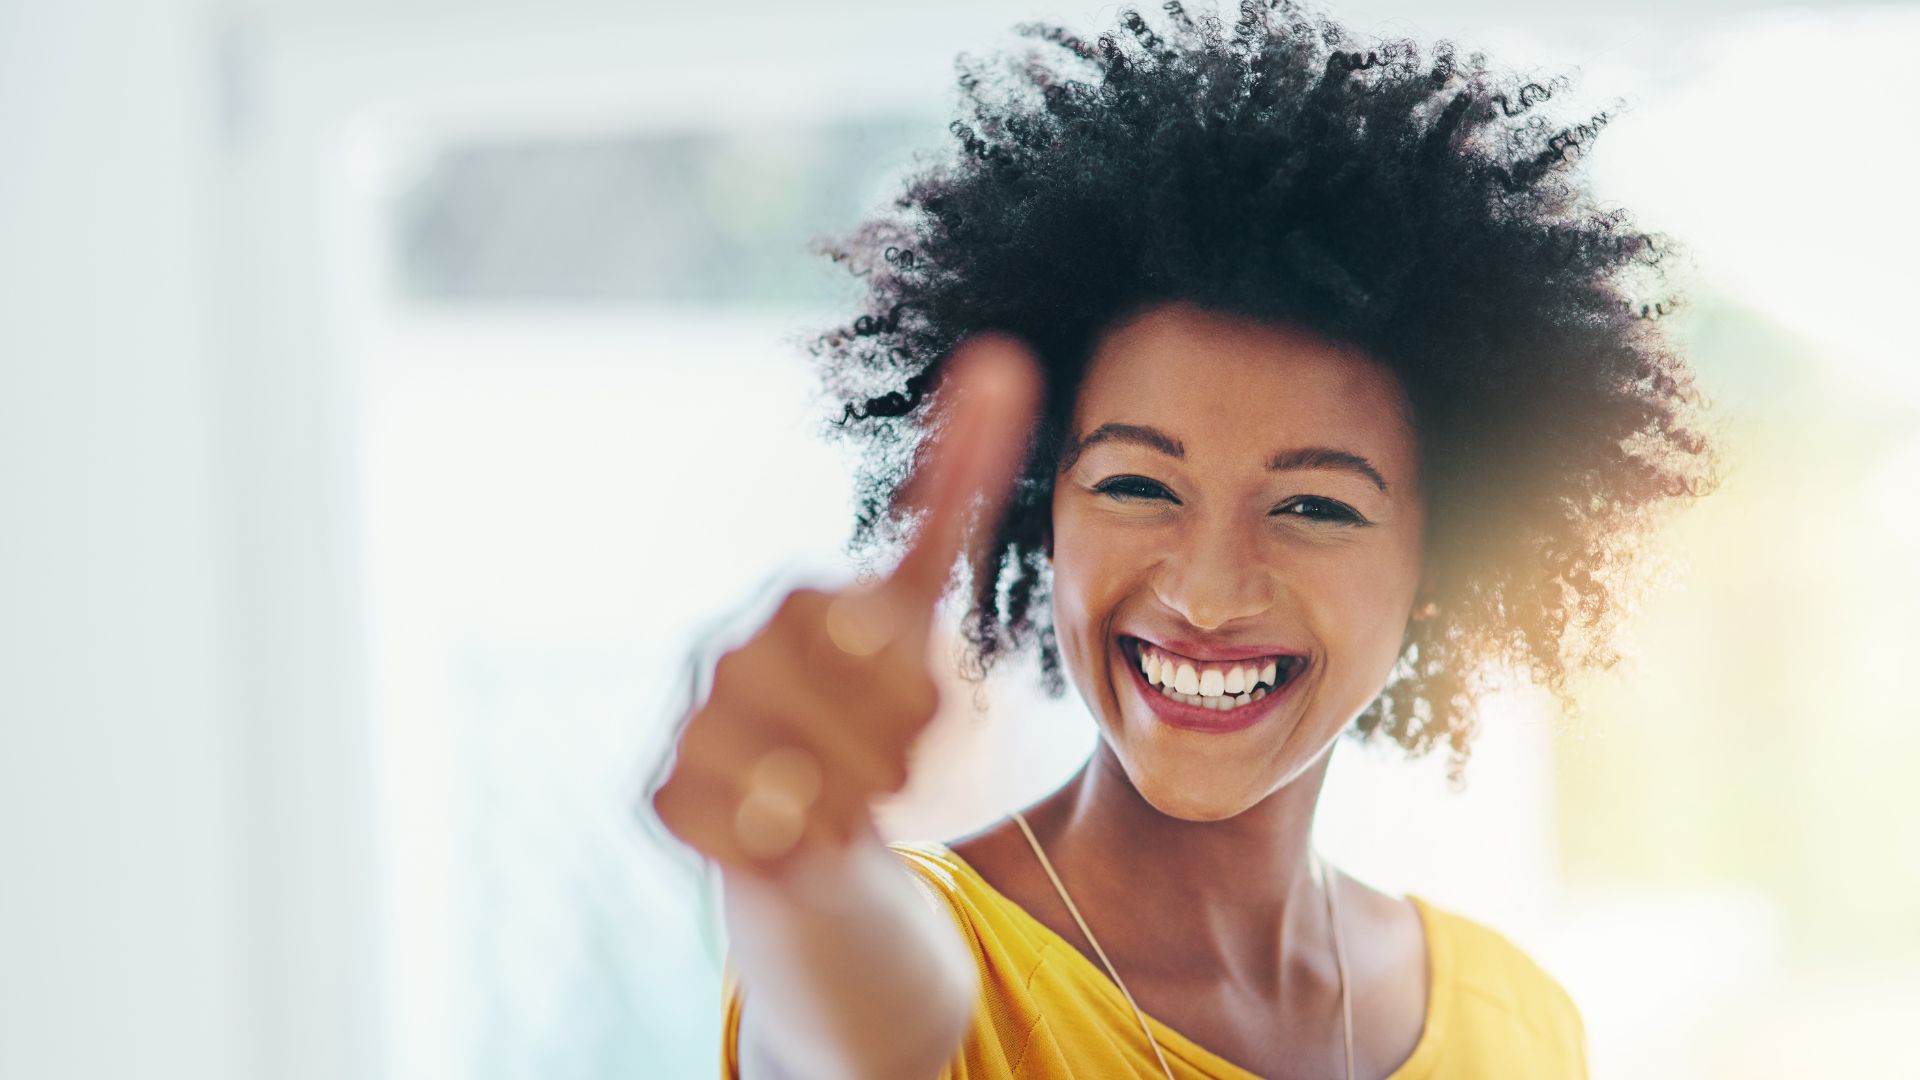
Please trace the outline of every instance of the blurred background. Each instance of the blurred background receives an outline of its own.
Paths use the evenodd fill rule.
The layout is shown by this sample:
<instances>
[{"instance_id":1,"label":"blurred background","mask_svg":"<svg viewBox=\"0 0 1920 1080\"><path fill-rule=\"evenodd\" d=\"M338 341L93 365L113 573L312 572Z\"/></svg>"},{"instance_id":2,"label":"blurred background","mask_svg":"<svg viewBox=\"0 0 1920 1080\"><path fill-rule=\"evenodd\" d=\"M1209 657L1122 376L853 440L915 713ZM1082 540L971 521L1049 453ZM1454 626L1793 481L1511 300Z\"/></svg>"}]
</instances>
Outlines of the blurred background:
<instances>
[{"instance_id":1,"label":"blurred background","mask_svg":"<svg viewBox=\"0 0 1920 1080\"><path fill-rule=\"evenodd\" d=\"M1038 17L1098 33L1119 9L1074 3L656 5L575 0L0 0L0 1078L705 1078L718 1067L721 929L713 883L633 810L684 687L686 650L787 582L840 579L849 514L846 460L817 437L820 411L799 342L849 309L852 286L804 248L884 203L919 152L947 152L953 54L1020 45L1011 25ZM1920 1077L1919 708L1910 694L1920 643L1920 354L1909 325L1920 277L1920 153L1911 137L1920 8L1634 0L1582 12L1511 0L1371 0L1332 8L1356 30L1458 40L1520 70L1578 75L1567 109L1625 107L1588 166L1601 194L1689 244L1688 304L1673 318L1728 429L1729 481L1664 533L1656 584L1632 619L1627 667L1592 684L1578 725L1523 688L1492 701L1462 792L1447 790L1440 764L1343 742L1318 817L1321 849L1377 888L1417 892L1503 930L1566 984L1585 1013L1598 1077ZM1047 701L1013 669L976 694L957 684L909 789L884 809L890 834L951 839L1053 789L1087 755L1095 735L1077 700Z\"/></svg>"}]
</instances>

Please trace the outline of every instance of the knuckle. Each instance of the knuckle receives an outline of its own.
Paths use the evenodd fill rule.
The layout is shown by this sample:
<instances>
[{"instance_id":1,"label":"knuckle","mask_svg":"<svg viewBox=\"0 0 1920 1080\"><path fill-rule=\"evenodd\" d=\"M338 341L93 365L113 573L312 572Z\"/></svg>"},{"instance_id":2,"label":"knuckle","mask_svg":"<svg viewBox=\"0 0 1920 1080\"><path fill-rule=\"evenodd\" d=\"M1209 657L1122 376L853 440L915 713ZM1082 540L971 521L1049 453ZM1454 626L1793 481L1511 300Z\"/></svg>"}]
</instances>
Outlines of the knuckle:
<instances>
[{"instance_id":1,"label":"knuckle","mask_svg":"<svg viewBox=\"0 0 1920 1080\"><path fill-rule=\"evenodd\" d=\"M726 771L745 746L752 744L759 726L751 714L730 708L723 703L711 701L692 716L675 743L676 769L683 774L690 771L707 774Z\"/></svg>"},{"instance_id":2,"label":"knuckle","mask_svg":"<svg viewBox=\"0 0 1920 1080\"><path fill-rule=\"evenodd\" d=\"M708 702L690 715L675 741L674 752L680 766L703 755L721 714L721 707L711 697Z\"/></svg>"},{"instance_id":3,"label":"knuckle","mask_svg":"<svg viewBox=\"0 0 1920 1080\"><path fill-rule=\"evenodd\" d=\"M670 777L649 795L648 802L652 814L677 835L681 830L676 827L679 822L681 802L685 783L678 782L676 777Z\"/></svg>"},{"instance_id":4,"label":"knuckle","mask_svg":"<svg viewBox=\"0 0 1920 1080\"><path fill-rule=\"evenodd\" d=\"M736 675L740 664L740 649L734 648L723 652L716 660L714 664L714 678L716 683Z\"/></svg>"},{"instance_id":5,"label":"knuckle","mask_svg":"<svg viewBox=\"0 0 1920 1080\"><path fill-rule=\"evenodd\" d=\"M729 688L741 682L753 665L747 653L750 646L743 645L728 650L720 655L714 664L713 679L713 695L719 694L723 688Z\"/></svg>"},{"instance_id":6,"label":"knuckle","mask_svg":"<svg viewBox=\"0 0 1920 1080\"><path fill-rule=\"evenodd\" d=\"M910 688L911 706L924 719L931 719L941 706L941 693L937 682L930 676L922 672Z\"/></svg>"},{"instance_id":7,"label":"knuckle","mask_svg":"<svg viewBox=\"0 0 1920 1080\"><path fill-rule=\"evenodd\" d=\"M923 726L937 714L941 700L940 690L934 679L922 670L916 670L900 681L896 692L894 706L903 723L916 727Z\"/></svg>"},{"instance_id":8,"label":"knuckle","mask_svg":"<svg viewBox=\"0 0 1920 1080\"><path fill-rule=\"evenodd\" d=\"M828 595L820 589L809 587L796 587L785 595L776 609L773 621L785 624L800 620L824 605Z\"/></svg>"},{"instance_id":9,"label":"knuckle","mask_svg":"<svg viewBox=\"0 0 1920 1080\"><path fill-rule=\"evenodd\" d=\"M881 771L881 790L890 794L898 793L905 788L910 777L910 772L907 762L903 756L889 755Z\"/></svg>"},{"instance_id":10,"label":"knuckle","mask_svg":"<svg viewBox=\"0 0 1920 1080\"><path fill-rule=\"evenodd\" d=\"M710 710L704 710L693 715L676 737L670 752L674 758L670 767L670 775L680 775L705 766L715 740L713 736L715 724Z\"/></svg>"},{"instance_id":11,"label":"knuckle","mask_svg":"<svg viewBox=\"0 0 1920 1080\"><path fill-rule=\"evenodd\" d=\"M868 743L857 747L849 747L834 761L830 771L833 777L828 786L833 790L821 801L824 806L838 806L846 812L861 804L875 791L883 788L888 779L888 772L883 756L874 744Z\"/></svg>"}]
</instances>

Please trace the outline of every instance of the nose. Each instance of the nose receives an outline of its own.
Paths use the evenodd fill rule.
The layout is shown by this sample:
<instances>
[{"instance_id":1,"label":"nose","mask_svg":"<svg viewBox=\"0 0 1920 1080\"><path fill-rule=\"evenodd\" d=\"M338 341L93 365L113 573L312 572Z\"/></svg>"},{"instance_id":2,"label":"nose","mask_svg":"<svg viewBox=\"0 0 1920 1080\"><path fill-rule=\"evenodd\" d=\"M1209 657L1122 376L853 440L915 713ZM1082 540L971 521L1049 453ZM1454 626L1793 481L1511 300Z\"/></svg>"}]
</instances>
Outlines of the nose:
<instances>
[{"instance_id":1,"label":"nose","mask_svg":"<svg viewBox=\"0 0 1920 1080\"><path fill-rule=\"evenodd\" d=\"M1256 543L1227 526L1192 529L1182 537L1182 544L1163 563L1153 588L1159 600L1197 629L1212 630L1266 611L1274 601L1274 584L1270 569L1262 563Z\"/></svg>"}]
</instances>

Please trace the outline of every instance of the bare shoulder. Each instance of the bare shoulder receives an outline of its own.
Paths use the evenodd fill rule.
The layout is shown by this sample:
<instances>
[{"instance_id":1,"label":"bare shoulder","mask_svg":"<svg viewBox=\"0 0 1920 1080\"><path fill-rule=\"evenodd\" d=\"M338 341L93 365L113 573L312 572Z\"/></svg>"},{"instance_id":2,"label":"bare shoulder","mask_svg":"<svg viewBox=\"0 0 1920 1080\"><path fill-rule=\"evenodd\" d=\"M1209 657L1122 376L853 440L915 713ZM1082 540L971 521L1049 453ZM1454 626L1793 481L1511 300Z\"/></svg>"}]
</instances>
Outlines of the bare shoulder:
<instances>
[{"instance_id":1,"label":"bare shoulder","mask_svg":"<svg viewBox=\"0 0 1920 1080\"><path fill-rule=\"evenodd\" d=\"M968 865L987 885L1090 957L1094 955L1075 926L1040 864L1025 835L1010 817L1004 817L974 832L947 842L946 846ZM1034 807L1027 812L1027 817L1040 829L1039 818L1048 811L1043 807Z\"/></svg>"},{"instance_id":2,"label":"bare shoulder","mask_svg":"<svg viewBox=\"0 0 1920 1080\"><path fill-rule=\"evenodd\" d=\"M1418 910L1410 899L1383 892L1335 868L1335 896L1343 922L1343 937L1356 940L1378 970L1414 975L1413 983L1422 983L1427 961L1427 946L1424 929Z\"/></svg>"},{"instance_id":3,"label":"bare shoulder","mask_svg":"<svg viewBox=\"0 0 1920 1080\"><path fill-rule=\"evenodd\" d=\"M1410 1057L1424 1032L1429 1006L1431 974L1426 933L1418 910L1410 899L1384 893L1335 869L1335 897L1342 923L1341 934L1354 987L1355 1029L1376 1034L1356 1048L1369 1074L1386 1075Z\"/></svg>"},{"instance_id":4,"label":"bare shoulder","mask_svg":"<svg viewBox=\"0 0 1920 1080\"><path fill-rule=\"evenodd\" d=\"M1035 861L1031 849L1011 818L1004 817L991 824L973 832L946 842L946 846L964 861L990 886L1031 911L1031 905L1025 902L1026 885L1038 872L1038 866L1028 867Z\"/></svg>"}]
</instances>

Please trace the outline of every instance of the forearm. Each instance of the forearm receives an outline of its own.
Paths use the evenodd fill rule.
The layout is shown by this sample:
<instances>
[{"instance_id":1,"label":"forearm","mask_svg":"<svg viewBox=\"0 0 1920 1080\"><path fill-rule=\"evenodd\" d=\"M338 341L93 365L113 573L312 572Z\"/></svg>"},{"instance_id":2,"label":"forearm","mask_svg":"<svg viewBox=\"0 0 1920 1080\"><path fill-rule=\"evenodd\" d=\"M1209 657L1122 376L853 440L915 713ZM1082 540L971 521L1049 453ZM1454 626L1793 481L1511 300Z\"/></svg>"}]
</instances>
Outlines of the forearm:
<instances>
[{"instance_id":1,"label":"forearm","mask_svg":"<svg viewBox=\"0 0 1920 1080\"><path fill-rule=\"evenodd\" d=\"M778 1076L933 1077L957 1048L974 1006L977 978L972 959L954 926L926 902L897 858L870 832L839 852L814 854L792 877L777 884L744 874L725 875L724 899L730 954L744 991L741 1057L744 1080L755 1080L752 1061L771 1062Z\"/></svg>"}]
</instances>

